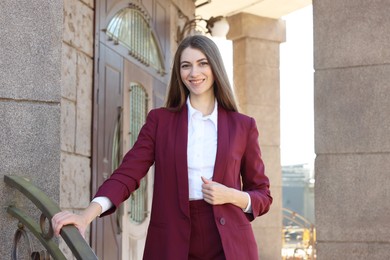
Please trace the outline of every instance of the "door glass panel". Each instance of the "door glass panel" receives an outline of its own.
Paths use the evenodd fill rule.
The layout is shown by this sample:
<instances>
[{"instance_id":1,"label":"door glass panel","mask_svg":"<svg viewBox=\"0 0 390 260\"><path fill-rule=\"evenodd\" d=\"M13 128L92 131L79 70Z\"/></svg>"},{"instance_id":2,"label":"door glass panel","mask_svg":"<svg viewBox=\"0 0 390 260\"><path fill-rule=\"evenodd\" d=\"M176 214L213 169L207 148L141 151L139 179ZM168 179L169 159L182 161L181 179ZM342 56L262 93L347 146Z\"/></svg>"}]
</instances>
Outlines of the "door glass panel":
<instances>
[{"instance_id":1,"label":"door glass panel","mask_svg":"<svg viewBox=\"0 0 390 260\"><path fill-rule=\"evenodd\" d=\"M135 83L131 83L129 90L129 120L130 124L129 127L129 133L130 147L132 147L136 141L141 128L146 121L147 111L148 104L147 103L148 96L144 88L140 85ZM143 178L140 183L140 187L131 195L128 201L129 205L129 215L132 222L138 223L142 223L147 216L147 178Z\"/></svg>"},{"instance_id":2,"label":"door glass panel","mask_svg":"<svg viewBox=\"0 0 390 260\"><path fill-rule=\"evenodd\" d=\"M112 168L112 172L119 167L119 165L122 159L122 151L121 147L122 139L122 135L121 131L122 127L122 119L121 117L122 113L120 108L118 108L118 115L115 126L113 138L112 149L112 164L111 162Z\"/></svg>"}]
</instances>

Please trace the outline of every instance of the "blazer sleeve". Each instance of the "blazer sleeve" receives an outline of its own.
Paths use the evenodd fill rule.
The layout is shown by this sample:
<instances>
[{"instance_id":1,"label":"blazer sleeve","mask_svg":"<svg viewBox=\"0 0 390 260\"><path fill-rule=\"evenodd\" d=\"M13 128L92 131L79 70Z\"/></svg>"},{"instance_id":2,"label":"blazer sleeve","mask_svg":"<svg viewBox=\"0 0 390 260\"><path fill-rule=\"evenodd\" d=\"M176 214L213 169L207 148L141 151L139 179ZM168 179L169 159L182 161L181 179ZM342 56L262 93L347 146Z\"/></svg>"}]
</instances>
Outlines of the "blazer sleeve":
<instances>
[{"instance_id":1,"label":"blazer sleeve","mask_svg":"<svg viewBox=\"0 0 390 260\"><path fill-rule=\"evenodd\" d=\"M113 208L111 208L100 216L104 216L114 212L118 206L130 196L132 192L138 188L140 184L140 180L146 175L149 169L154 164L155 143L157 124L157 118L156 111L152 110L148 115L145 123L141 129L136 142L130 150L125 155L120 165L112 174L99 188L94 197L104 196L110 199L113 204Z\"/></svg>"},{"instance_id":2,"label":"blazer sleeve","mask_svg":"<svg viewBox=\"0 0 390 260\"><path fill-rule=\"evenodd\" d=\"M245 151L241 163L241 171L243 187L243 191L247 192L250 195L252 207L252 213L247 213L246 215L250 221L254 220L258 216L260 216L268 212L273 199L270 192L269 187L270 186L268 177L265 174L265 169L264 164L261 158L261 152L258 139L259 136L255 121L252 117L251 119Z\"/></svg>"}]
</instances>

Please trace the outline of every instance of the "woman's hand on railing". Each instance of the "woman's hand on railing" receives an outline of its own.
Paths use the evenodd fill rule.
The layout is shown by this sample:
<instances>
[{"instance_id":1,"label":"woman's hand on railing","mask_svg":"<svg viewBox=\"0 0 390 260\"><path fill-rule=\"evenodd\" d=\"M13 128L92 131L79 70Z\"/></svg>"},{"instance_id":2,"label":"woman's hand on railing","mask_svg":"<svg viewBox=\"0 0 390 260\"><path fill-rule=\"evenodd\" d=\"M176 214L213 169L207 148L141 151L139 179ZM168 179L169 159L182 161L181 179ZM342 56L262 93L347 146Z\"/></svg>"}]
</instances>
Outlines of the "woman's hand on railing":
<instances>
[{"instance_id":1,"label":"woman's hand on railing","mask_svg":"<svg viewBox=\"0 0 390 260\"><path fill-rule=\"evenodd\" d=\"M54 233L58 237L63 226L73 224L79 231L85 239L85 232L88 226L96 217L100 215L101 211L101 207L98 203L92 202L81 214L77 214L67 211L62 211L54 215L51 221Z\"/></svg>"},{"instance_id":2,"label":"woman's hand on railing","mask_svg":"<svg viewBox=\"0 0 390 260\"><path fill-rule=\"evenodd\" d=\"M83 237L84 239L85 237L85 233L86 229L89 224L86 221L82 215L75 214L71 212L67 211L62 211L53 216L52 220L52 224L54 233L54 235L58 237L60 234L61 228L66 225L73 224L79 231Z\"/></svg>"}]
</instances>

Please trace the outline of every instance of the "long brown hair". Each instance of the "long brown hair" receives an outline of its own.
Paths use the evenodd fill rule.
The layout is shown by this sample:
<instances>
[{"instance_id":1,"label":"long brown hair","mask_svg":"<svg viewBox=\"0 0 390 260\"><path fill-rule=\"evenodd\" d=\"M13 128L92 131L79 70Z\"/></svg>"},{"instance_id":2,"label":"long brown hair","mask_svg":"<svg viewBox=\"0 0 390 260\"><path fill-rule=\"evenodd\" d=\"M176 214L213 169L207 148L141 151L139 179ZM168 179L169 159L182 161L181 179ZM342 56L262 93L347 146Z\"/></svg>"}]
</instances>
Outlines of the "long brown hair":
<instances>
[{"instance_id":1,"label":"long brown hair","mask_svg":"<svg viewBox=\"0 0 390 260\"><path fill-rule=\"evenodd\" d=\"M213 87L215 96L219 105L225 109L231 111L238 111L237 107L231 87L228 78L222 59L221 55L216 44L210 39L205 36L199 35L187 36L179 45L174 57L174 61L170 80L168 93L165 106L170 109L175 110L180 110L183 105L185 104L187 96L189 95L189 91L182 81L180 75L180 61L183 50L189 47L200 50L206 57L211 67L214 77L214 83Z\"/></svg>"}]
</instances>

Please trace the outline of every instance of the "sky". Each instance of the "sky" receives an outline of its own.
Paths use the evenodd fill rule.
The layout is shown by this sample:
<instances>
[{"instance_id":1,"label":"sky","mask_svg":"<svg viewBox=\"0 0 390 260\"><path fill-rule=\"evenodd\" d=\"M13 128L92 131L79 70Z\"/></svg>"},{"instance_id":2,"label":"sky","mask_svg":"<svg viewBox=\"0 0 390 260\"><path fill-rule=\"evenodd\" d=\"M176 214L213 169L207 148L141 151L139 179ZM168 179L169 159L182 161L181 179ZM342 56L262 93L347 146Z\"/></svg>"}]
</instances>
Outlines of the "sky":
<instances>
[{"instance_id":1,"label":"sky","mask_svg":"<svg viewBox=\"0 0 390 260\"><path fill-rule=\"evenodd\" d=\"M286 21L286 42L280 45L280 68L281 122L281 166L301 164L308 164L311 168L315 159L314 148L314 126L313 91L314 79L313 58L312 7L311 5L281 18ZM221 51L230 80L232 83L233 70L232 47L232 42L214 37L213 39L216 43Z\"/></svg>"},{"instance_id":2,"label":"sky","mask_svg":"<svg viewBox=\"0 0 390 260\"><path fill-rule=\"evenodd\" d=\"M314 80L313 57L313 37L312 14L312 5L294 12L282 18L286 21L286 42L280 45L280 55L281 103L281 165L306 164L313 164L315 156L314 151L314 107L313 103L314 99L313 94Z\"/></svg>"}]
</instances>

